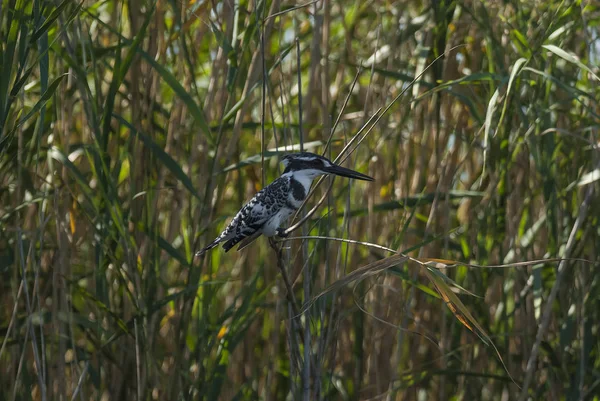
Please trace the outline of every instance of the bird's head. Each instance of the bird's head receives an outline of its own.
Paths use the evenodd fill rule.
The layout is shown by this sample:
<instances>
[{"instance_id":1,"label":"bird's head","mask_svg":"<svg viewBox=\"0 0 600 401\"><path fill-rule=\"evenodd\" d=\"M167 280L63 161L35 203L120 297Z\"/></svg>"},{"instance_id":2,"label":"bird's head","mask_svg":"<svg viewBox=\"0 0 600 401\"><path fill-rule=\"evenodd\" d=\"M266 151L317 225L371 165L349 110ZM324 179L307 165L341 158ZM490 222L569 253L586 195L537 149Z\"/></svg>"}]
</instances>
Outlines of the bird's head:
<instances>
[{"instance_id":1,"label":"bird's head","mask_svg":"<svg viewBox=\"0 0 600 401\"><path fill-rule=\"evenodd\" d=\"M373 178L353 170L342 167L335 164L326 158L317 154L306 152L300 152L286 155L281 159L285 166L284 174L291 172L297 174L302 174L312 179L318 176L323 175L332 174L349 178L369 181L373 181Z\"/></svg>"}]
</instances>

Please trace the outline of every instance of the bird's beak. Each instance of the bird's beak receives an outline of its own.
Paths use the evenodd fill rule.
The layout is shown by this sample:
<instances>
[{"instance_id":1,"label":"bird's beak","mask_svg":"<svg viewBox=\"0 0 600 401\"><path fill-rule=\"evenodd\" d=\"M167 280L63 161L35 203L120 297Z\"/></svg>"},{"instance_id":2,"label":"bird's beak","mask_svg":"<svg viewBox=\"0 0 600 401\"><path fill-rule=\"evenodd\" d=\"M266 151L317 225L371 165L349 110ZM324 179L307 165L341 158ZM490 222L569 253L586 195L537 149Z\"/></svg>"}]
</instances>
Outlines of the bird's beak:
<instances>
[{"instance_id":1,"label":"bird's beak","mask_svg":"<svg viewBox=\"0 0 600 401\"><path fill-rule=\"evenodd\" d=\"M333 165L325 170L328 174L332 174L353 179L356 179L368 181L373 181L375 180L371 177L353 170L349 169L337 165Z\"/></svg>"}]
</instances>

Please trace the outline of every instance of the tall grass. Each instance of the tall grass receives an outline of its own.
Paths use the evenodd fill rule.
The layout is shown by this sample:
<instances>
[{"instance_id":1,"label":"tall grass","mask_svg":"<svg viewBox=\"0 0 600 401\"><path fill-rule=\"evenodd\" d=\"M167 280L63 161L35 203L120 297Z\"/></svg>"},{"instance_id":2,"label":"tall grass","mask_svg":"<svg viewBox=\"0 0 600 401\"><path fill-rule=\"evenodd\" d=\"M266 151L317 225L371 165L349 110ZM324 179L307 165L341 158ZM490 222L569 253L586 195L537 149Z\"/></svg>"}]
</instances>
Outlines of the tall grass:
<instances>
[{"instance_id":1,"label":"tall grass","mask_svg":"<svg viewBox=\"0 0 600 401\"><path fill-rule=\"evenodd\" d=\"M600 392L600 321L598 184L600 7L594 2L484 2L286 1L101 1L3 0L0 4L0 294L0 400L282 400L598 400ZM212 239L246 200L280 173L279 154L301 149L322 153L376 178L374 183L323 180L304 210L323 202L289 240L270 244L262 238L241 252L216 250L196 260L193 253Z\"/></svg>"}]
</instances>

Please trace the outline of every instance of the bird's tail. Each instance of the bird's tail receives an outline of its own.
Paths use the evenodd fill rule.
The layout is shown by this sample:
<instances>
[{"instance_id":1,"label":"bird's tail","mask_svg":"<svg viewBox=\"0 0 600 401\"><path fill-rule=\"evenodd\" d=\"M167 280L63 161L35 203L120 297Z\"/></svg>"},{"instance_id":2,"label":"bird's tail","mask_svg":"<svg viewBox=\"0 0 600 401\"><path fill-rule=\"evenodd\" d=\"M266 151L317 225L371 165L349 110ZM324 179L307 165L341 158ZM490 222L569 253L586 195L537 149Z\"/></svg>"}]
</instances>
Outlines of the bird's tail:
<instances>
[{"instance_id":1,"label":"bird's tail","mask_svg":"<svg viewBox=\"0 0 600 401\"><path fill-rule=\"evenodd\" d=\"M196 257L200 257L204 255L207 251L217 246L221 241L220 237L216 239L207 246L203 248L195 254Z\"/></svg>"}]
</instances>

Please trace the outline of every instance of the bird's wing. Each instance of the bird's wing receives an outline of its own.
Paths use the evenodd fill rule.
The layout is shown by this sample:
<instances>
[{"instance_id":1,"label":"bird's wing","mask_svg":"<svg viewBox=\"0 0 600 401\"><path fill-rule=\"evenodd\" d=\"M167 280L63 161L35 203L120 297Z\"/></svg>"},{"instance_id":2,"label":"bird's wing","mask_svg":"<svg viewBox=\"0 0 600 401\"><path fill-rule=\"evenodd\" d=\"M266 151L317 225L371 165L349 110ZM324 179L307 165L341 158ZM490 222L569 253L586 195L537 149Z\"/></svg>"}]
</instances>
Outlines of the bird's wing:
<instances>
[{"instance_id":1,"label":"bird's wing","mask_svg":"<svg viewBox=\"0 0 600 401\"><path fill-rule=\"evenodd\" d=\"M243 206L220 236L221 240L228 240L227 245L229 249L246 237L253 236L271 218L276 215L285 204L285 200L289 191L290 181L289 177L283 176L277 179L257 193L248 203Z\"/></svg>"}]
</instances>

